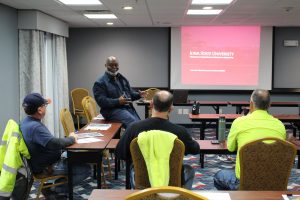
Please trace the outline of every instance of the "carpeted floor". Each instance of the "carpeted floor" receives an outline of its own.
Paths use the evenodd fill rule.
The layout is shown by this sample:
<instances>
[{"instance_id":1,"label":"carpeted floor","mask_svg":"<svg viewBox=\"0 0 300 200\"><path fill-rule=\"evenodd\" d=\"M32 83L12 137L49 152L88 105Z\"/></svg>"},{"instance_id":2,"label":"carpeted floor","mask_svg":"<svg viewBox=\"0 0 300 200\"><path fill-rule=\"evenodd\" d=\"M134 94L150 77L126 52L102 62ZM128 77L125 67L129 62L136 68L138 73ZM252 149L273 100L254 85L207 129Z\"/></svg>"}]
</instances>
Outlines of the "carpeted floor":
<instances>
[{"instance_id":1,"label":"carpeted floor","mask_svg":"<svg viewBox=\"0 0 300 200\"><path fill-rule=\"evenodd\" d=\"M213 184L213 177L216 172L221 169L233 169L234 167L235 161L234 157L228 157L225 155L205 155L205 167L201 168L199 164L199 155L189 155L184 158L184 163L191 165L195 169L196 173L193 185L193 190L216 190ZM94 188L96 188L96 180L90 177L85 180L79 185L74 187L74 199L77 200L88 199L89 196ZM115 189L125 189L125 168L121 169L118 180L114 180L114 173L111 178L110 178L107 172L107 167L105 164L106 180L106 184L101 186L104 188ZM288 186L288 190L296 190L300 191L300 169L296 169L296 167L294 167L290 176ZM30 196L30 199L35 199L36 193L37 183L34 183ZM211 139L214 138L209 136L214 134L208 130L207 138ZM114 163L111 159L112 173L114 172ZM296 160L295 164L298 162Z\"/></svg>"}]
</instances>

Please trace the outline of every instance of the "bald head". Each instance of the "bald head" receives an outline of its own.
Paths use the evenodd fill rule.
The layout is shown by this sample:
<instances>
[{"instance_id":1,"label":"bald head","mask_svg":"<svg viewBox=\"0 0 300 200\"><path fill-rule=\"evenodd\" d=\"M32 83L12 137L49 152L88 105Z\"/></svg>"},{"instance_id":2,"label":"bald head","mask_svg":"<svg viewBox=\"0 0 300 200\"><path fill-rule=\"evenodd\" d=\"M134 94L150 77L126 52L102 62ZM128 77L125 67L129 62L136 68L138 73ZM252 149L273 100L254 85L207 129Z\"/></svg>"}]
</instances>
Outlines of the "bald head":
<instances>
[{"instance_id":1,"label":"bald head","mask_svg":"<svg viewBox=\"0 0 300 200\"><path fill-rule=\"evenodd\" d=\"M117 58L113 56L109 56L106 60L106 65L107 65L111 63L115 62L119 63L118 62Z\"/></svg>"},{"instance_id":2,"label":"bald head","mask_svg":"<svg viewBox=\"0 0 300 200\"><path fill-rule=\"evenodd\" d=\"M161 112L165 112L169 111L173 103L173 96L170 92L163 90L157 92L156 93L153 98L153 106L156 111Z\"/></svg>"},{"instance_id":3,"label":"bald head","mask_svg":"<svg viewBox=\"0 0 300 200\"><path fill-rule=\"evenodd\" d=\"M270 105L270 95L268 90L259 89L255 89L257 90L254 90L251 96L251 103L252 101L255 108L255 109L268 110L268 109Z\"/></svg>"}]
</instances>

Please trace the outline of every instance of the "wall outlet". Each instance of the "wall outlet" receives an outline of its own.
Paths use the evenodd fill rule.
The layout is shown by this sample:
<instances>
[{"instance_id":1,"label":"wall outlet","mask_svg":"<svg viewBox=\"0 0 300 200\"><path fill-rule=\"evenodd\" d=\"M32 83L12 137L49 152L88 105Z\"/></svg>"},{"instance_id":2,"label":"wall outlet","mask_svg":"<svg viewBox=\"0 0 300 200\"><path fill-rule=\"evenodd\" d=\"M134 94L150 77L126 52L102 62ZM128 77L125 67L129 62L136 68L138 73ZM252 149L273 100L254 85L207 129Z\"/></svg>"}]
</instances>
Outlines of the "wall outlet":
<instances>
[{"instance_id":1,"label":"wall outlet","mask_svg":"<svg viewBox=\"0 0 300 200\"><path fill-rule=\"evenodd\" d=\"M178 114L181 115L183 114L183 109L179 108L178 110Z\"/></svg>"},{"instance_id":2,"label":"wall outlet","mask_svg":"<svg viewBox=\"0 0 300 200\"><path fill-rule=\"evenodd\" d=\"M183 109L183 113L184 115L188 115L189 113L189 109Z\"/></svg>"}]
</instances>

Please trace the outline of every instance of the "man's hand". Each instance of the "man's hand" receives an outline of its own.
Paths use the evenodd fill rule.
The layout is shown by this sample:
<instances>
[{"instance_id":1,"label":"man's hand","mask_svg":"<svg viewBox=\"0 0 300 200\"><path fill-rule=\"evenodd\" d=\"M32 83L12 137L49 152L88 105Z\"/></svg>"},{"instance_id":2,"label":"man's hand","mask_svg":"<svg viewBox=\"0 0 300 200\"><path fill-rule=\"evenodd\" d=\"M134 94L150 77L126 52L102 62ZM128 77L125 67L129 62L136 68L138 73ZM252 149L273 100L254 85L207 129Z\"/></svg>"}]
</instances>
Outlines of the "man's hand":
<instances>
[{"instance_id":1,"label":"man's hand","mask_svg":"<svg viewBox=\"0 0 300 200\"><path fill-rule=\"evenodd\" d=\"M140 96L143 98L145 98L148 94L148 92L146 91L139 91L141 90L138 91Z\"/></svg>"},{"instance_id":2,"label":"man's hand","mask_svg":"<svg viewBox=\"0 0 300 200\"><path fill-rule=\"evenodd\" d=\"M74 137L76 143L77 141L77 135L73 132L72 131L69 135L69 137Z\"/></svg>"},{"instance_id":3,"label":"man's hand","mask_svg":"<svg viewBox=\"0 0 300 200\"><path fill-rule=\"evenodd\" d=\"M123 97L125 96L120 96L119 99L119 104L122 105L126 105L132 102L132 101L127 98Z\"/></svg>"}]
</instances>

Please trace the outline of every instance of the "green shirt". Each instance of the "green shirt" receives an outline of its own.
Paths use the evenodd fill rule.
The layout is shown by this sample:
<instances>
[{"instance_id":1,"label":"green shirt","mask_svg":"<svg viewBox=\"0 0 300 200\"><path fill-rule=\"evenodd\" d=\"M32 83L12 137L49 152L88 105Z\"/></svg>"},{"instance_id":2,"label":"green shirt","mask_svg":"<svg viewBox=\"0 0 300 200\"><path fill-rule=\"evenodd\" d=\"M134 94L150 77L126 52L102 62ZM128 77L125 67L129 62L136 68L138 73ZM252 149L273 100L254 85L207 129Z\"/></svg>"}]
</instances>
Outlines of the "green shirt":
<instances>
[{"instance_id":1,"label":"green shirt","mask_svg":"<svg viewBox=\"0 0 300 200\"><path fill-rule=\"evenodd\" d=\"M236 160L236 166L235 171L237 179L240 179L240 171L239 152L240 148L247 143L259 139L269 137L274 137L279 138L285 140L286 138L286 131L284 126L282 122L274 117L264 110L256 110L250 114L238 118L233 121L228 137L227 142L227 147L229 151L234 151L238 150Z\"/></svg>"}]
</instances>

